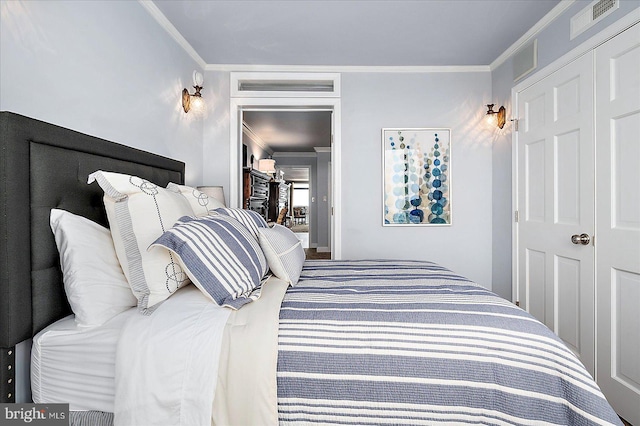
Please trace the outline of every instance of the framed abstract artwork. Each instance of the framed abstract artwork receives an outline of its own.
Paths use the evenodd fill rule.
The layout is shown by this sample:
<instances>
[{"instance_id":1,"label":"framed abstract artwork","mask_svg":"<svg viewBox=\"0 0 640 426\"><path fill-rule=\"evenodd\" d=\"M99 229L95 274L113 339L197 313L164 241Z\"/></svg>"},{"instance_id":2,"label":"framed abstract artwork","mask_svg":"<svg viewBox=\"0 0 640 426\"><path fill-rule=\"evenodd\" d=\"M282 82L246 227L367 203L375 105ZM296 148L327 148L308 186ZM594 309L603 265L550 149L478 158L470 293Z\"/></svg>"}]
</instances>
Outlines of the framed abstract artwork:
<instances>
[{"instance_id":1,"label":"framed abstract artwork","mask_svg":"<svg viewBox=\"0 0 640 426\"><path fill-rule=\"evenodd\" d=\"M447 226L452 224L451 203L451 130L444 128L383 128L382 133L383 159L383 226L417 226L421 225L438 226Z\"/></svg>"}]
</instances>

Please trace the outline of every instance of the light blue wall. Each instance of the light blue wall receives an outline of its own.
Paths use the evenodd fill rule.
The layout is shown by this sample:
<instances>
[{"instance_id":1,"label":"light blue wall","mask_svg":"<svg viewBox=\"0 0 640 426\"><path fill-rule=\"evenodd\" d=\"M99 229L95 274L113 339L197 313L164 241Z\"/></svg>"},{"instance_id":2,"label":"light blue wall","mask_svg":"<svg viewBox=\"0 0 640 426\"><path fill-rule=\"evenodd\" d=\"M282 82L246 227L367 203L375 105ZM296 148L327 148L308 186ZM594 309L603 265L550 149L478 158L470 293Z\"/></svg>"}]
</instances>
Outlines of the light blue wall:
<instances>
[{"instance_id":1,"label":"light blue wall","mask_svg":"<svg viewBox=\"0 0 640 426\"><path fill-rule=\"evenodd\" d=\"M486 124L483 105L490 101L490 72L435 72L431 73L344 73L341 77L342 103L342 239L343 257L349 259L376 258L411 259L435 261L475 281L488 288L492 287L491 267L492 167L492 130ZM448 227L382 227L382 155L381 128L451 128L451 176L453 225Z\"/></svg>"},{"instance_id":2,"label":"light blue wall","mask_svg":"<svg viewBox=\"0 0 640 426\"><path fill-rule=\"evenodd\" d=\"M198 185L203 179L203 122L181 110L181 89L191 86L192 71L200 68L137 1L6 1L0 1L0 108L137 148L185 161L187 183ZM30 400L29 373L30 340L19 344L16 353L16 397L19 402Z\"/></svg>"},{"instance_id":3,"label":"light blue wall","mask_svg":"<svg viewBox=\"0 0 640 426\"><path fill-rule=\"evenodd\" d=\"M492 268L494 291L511 301L512 270L511 263L512 250L511 231L513 220L512 197L512 128L509 122L503 132L497 133L493 146L492 158L493 168L492 172L493 186L492 197L495 201L493 208L493 221ZM574 39L570 41L570 18L590 4L591 0L580 0L571 6L537 35L538 43L538 66L536 72L550 64L624 16L640 8L640 2L633 0L620 0L620 8ZM511 89L515 86L512 57L491 72L493 102L499 105L505 105L508 118L512 115Z\"/></svg>"},{"instance_id":4,"label":"light blue wall","mask_svg":"<svg viewBox=\"0 0 640 426\"><path fill-rule=\"evenodd\" d=\"M200 68L137 1L6 1L1 1L0 67L0 109L14 112L134 147L187 162L187 183L200 184L202 177L202 121L181 110L181 92L184 87L191 87L193 70Z\"/></svg>"},{"instance_id":5,"label":"light blue wall","mask_svg":"<svg viewBox=\"0 0 640 426\"><path fill-rule=\"evenodd\" d=\"M342 240L343 258L384 258L433 260L474 280L488 288L492 288L492 182L492 142L495 131L484 123L484 105L491 100L491 76L488 72L381 73L345 73L341 74L342 170L342 200L335 200L342 207ZM454 223L452 227L382 227L381 129L385 127L444 127L452 130L453 209ZM205 120L204 141L205 181L211 184L229 185L229 72L208 71L204 82L221 91L210 94L217 97L213 113Z\"/></svg>"},{"instance_id":6,"label":"light blue wall","mask_svg":"<svg viewBox=\"0 0 640 426\"><path fill-rule=\"evenodd\" d=\"M204 88L202 93L207 101L208 109L208 116L204 119L202 156L203 166L203 182L208 185L223 185L227 200L229 200L230 176L229 164L230 156L230 72L222 72L206 71L204 75ZM239 162L242 158L241 149L238 154ZM237 182L240 186L240 174Z\"/></svg>"},{"instance_id":7,"label":"light blue wall","mask_svg":"<svg viewBox=\"0 0 640 426\"><path fill-rule=\"evenodd\" d=\"M511 68L501 67L491 73L492 85L492 103L496 103L496 107L505 106L507 117L507 122L502 130L496 129L494 133L492 156L492 181L493 185L492 196L493 202L492 229L492 265L493 291L511 301L512 285L512 243L511 238L513 218L511 203L512 196L511 147L512 123L510 119L512 110L511 99L511 88L512 84Z\"/></svg>"}]
</instances>

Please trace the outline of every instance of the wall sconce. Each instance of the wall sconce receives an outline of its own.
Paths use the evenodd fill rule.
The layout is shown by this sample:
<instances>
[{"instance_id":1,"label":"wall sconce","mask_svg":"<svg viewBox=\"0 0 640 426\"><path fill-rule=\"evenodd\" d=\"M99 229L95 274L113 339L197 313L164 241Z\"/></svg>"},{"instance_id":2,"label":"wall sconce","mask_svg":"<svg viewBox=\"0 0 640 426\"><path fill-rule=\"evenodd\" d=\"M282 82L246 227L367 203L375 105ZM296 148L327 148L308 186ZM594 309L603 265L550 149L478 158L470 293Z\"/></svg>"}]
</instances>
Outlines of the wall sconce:
<instances>
[{"instance_id":1,"label":"wall sconce","mask_svg":"<svg viewBox=\"0 0 640 426\"><path fill-rule=\"evenodd\" d=\"M506 119L506 111L503 105L497 111L493 111L494 104L488 104L487 106L488 110L486 114L490 120L496 124L498 128L502 129L504 127Z\"/></svg>"},{"instance_id":2,"label":"wall sconce","mask_svg":"<svg viewBox=\"0 0 640 426\"><path fill-rule=\"evenodd\" d=\"M275 173L275 160L274 160L270 158L268 159L260 159L258 162L258 170L264 173Z\"/></svg>"},{"instance_id":3,"label":"wall sconce","mask_svg":"<svg viewBox=\"0 0 640 426\"><path fill-rule=\"evenodd\" d=\"M190 94L186 88L182 90L182 106L185 113L188 113L192 109L199 112L204 109L204 101L202 97L201 93L203 81L203 75L197 71L193 71L193 81L195 92L194 94Z\"/></svg>"}]
</instances>

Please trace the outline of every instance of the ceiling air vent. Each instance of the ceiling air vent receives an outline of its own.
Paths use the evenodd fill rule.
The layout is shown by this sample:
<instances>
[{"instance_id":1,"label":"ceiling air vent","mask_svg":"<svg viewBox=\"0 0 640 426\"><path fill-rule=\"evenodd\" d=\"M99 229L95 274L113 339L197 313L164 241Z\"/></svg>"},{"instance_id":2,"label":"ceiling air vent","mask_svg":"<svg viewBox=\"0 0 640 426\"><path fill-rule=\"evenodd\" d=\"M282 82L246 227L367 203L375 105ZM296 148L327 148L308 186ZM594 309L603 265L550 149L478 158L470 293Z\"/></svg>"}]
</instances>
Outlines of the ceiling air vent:
<instances>
[{"instance_id":1,"label":"ceiling air vent","mask_svg":"<svg viewBox=\"0 0 640 426\"><path fill-rule=\"evenodd\" d=\"M570 23L570 39L573 39L585 31L606 16L607 16L619 7L619 0L596 0L572 17Z\"/></svg>"}]
</instances>

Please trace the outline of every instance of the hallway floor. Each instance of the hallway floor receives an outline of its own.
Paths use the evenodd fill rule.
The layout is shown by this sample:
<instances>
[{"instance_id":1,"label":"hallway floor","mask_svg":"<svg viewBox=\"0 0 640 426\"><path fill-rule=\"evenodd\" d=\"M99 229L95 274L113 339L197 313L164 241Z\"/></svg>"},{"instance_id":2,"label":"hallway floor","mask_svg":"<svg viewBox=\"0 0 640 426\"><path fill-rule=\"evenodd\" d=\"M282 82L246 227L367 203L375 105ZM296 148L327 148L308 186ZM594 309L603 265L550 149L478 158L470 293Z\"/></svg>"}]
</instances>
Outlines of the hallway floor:
<instances>
[{"instance_id":1,"label":"hallway floor","mask_svg":"<svg viewBox=\"0 0 640 426\"><path fill-rule=\"evenodd\" d=\"M318 252L317 249L313 248L306 248L305 250L306 258L311 260L326 259L328 260L331 259L331 253L329 252Z\"/></svg>"}]
</instances>

